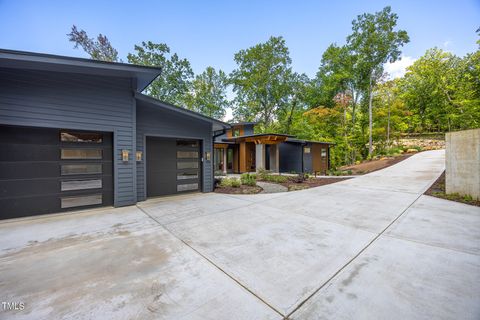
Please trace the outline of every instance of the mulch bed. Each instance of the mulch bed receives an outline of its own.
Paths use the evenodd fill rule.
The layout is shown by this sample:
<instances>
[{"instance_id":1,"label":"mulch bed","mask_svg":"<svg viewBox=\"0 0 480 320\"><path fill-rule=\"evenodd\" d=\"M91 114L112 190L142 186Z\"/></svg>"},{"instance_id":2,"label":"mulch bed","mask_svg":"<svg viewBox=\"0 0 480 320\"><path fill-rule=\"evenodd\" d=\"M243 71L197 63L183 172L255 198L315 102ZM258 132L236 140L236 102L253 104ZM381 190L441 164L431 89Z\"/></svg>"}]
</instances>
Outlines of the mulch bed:
<instances>
[{"instance_id":1,"label":"mulch bed","mask_svg":"<svg viewBox=\"0 0 480 320\"><path fill-rule=\"evenodd\" d=\"M389 157L384 159L372 160L363 162L357 165L344 166L338 169L340 170L345 171L351 170L353 175L358 175L365 174L380 170L398 163L417 153L406 153L395 157Z\"/></svg>"},{"instance_id":2,"label":"mulch bed","mask_svg":"<svg viewBox=\"0 0 480 320\"><path fill-rule=\"evenodd\" d=\"M476 200L470 200L460 195L456 194L447 195L445 192L445 170L442 174L434 183L424 194L427 195L448 200L459 202L480 207L480 201Z\"/></svg>"},{"instance_id":3,"label":"mulch bed","mask_svg":"<svg viewBox=\"0 0 480 320\"><path fill-rule=\"evenodd\" d=\"M350 179L352 178L349 178L340 177L338 178L310 178L300 183L289 181L285 183L281 183L281 185L287 187L289 191L292 191L306 189L330 184Z\"/></svg>"},{"instance_id":4,"label":"mulch bed","mask_svg":"<svg viewBox=\"0 0 480 320\"><path fill-rule=\"evenodd\" d=\"M263 190L261 187L257 186L253 187L254 186L241 185L241 186L236 188L234 187L219 187L217 186L214 191L214 192L218 193L229 194L256 194L262 191Z\"/></svg>"}]
</instances>

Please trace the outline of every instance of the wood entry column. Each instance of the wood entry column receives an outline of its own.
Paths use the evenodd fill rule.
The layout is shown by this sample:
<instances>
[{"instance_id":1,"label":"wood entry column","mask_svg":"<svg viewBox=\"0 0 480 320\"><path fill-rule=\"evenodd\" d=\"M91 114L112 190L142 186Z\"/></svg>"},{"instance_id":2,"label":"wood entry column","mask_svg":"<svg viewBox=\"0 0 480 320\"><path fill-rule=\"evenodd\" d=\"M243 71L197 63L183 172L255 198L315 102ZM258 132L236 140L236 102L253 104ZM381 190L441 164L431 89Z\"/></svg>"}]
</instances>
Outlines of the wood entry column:
<instances>
[{"instance_id":1,"label":"wood entry column","mask_svg":"<svg viewBox=\"0 0 480 320\"><path fill-rule=\"evenodd\" d=\"M247 171L246 166L246 143L244 142L240 142L239 145L239 171L240 173L244 173Z\"/></svg>"}]
</instances>

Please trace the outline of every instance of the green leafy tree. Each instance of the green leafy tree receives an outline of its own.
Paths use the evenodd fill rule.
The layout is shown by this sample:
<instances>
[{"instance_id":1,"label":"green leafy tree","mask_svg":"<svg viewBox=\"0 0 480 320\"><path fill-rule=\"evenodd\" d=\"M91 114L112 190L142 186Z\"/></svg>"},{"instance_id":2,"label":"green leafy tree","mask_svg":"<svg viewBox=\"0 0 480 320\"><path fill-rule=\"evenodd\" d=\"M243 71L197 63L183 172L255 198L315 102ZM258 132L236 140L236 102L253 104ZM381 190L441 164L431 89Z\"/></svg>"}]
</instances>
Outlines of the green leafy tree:
<instances>
[{"instance_id":1,"label":"green leafy tree","mask_svg":"<svg viewBox=\"0 0 480 320\"><path fill-rule=\"evenodd\" d=\"M192 110L217 119L221 119L225 116L226 110L230 105L230 102L227 98L227 88L228 80L226 74L221 70L217 71L212 67L207 67L204 72L196 76L192 83L191 91L186 98L186 105L188 109Z\"/></svg>"},{"instance_id":2,"label":"green leafy tree","mask_svg":"<svg viewBox=\"0 0 480 320\"><path fill-rule=\"evenodd\" d=\"M378 85L374 99L375 107L374 112L375 120L373 134L378 146L375 150L384 151L388 151L392 144L392 141L400 137L400 133L405 132L408 128L408 119L412 114L407 108L400 95L400 79L396 79L383 82Z\"/></svg>"},{"instance_id":3,"label":"green leafy tree","mask_svg":"<svg viewBox=\"0 0 480 320\"><path fill-rule=\"evenodd\" d=\"M282 37L271 37L267 42L258 44L245 50L241 50L235 54L234 59L237 64L237 68L230 73L230 82L233 86L233 90L236 95L234 101L233 112L236 119L251 121L259 121L259 128L264 131L271 126L276 117L276 112L287 103L292 93L292 89L290 85L292 80L291 60L289 56L289 51Z\"/></svg>"},{"instance_id":4,"label":"green leafy tree","mask_svg":"<svg viewBox=\"0 0 480 320\"><path fill-rule=\"evenodd\" d=\"M403 30L393 31L397 24L398 17L388 5L381 11L374 14L367 13L360 15L352 23L353 33L347 37L347 42L349 46L358 60L359 67L368 78L368 88L366 92L366 97L368 101L369 127L369 155L371 155L373 150L372 132L373 124L372 106L373 92L378 80L383 76L383 65L387 62L394 62L400 58L401 53L400 48L410 41L406 31Z\"/></svg>"},{"instance_id":5,"label":"green leafy tree","mask_svg":"<svg viewBox=\"0 0 480 320\"><path fill-rule=\"evenodd\" d=\"M112 62L119 62L118 51L112 47L111 43L105 35L99 34L96 39L88 37L87 33L83 30L79 30L74 24L71 29L71 32L67 34L69 41L75 43L74 48L82 47L85 52L90 55L91 59Z\"/></svg>"},{"instance_id":6,"label":"green leafy tree","mask_svg":"<svg viewBox=\"0 0 480 320\"><path fill-rule=\"evenodd\" d=\"M480 91L478 87L479 83L478 79L480 66L478 52L461 58L437 48L430 49L411 66L402 81L402 92L405 103L414 113L412 120L412 130L419 132L430 131L435 131L439 132L479 127L480 122Z\"/></svg>"},{"instance_id":7,"label":"green leafy tree","mask_svg":"<svg viewBox=\"0 0 480 320\"><path fill-rule=\"evenodd\" d=\"M128 62L134 64L159 67L162 69L161 75L148 86L146 90L146 94L163 101L180 106L184 106L186 102L187 96L191 87L191 82L194 74L189 61L186 58L182 59L175 53L171 54L170 49L165 43L155 43L148 41L134 47L135 53L128 53Z\"/></svg>"},{"instance_id":8,"label":"green leafy tree","mask_svg":"<svg viewBox=\"0 0 480 320\"><path fill-rule=\"evenodd\" d=\"M278 131L282 133L291 134L294 121L298 116L306 111L308 106L307 102L308 90L311 80L304 74L293 73L289 79L289 96L284 99L285 102L280 105L276 113L276 118L278 122Z\"/></svg>"}]
</instances>

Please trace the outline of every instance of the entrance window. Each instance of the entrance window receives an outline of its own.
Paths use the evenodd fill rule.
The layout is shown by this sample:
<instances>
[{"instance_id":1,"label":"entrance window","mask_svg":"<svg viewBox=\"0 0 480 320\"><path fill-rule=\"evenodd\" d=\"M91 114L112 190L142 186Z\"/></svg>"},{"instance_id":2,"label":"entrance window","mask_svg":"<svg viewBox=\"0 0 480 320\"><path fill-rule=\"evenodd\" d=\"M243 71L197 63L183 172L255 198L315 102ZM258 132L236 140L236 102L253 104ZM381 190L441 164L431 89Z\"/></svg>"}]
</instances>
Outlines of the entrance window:
<instances>
[{"instance_id":1,"label":"entrance window","mask_svg":"<svg viewBox=\"0 0 480 320\"><path fill-rule=\"evenodd\" d=\"M223 160L224 162L224 149L217 148L213 151L215 151L214 158L214 170L217 171L223 171L224 169L224 165Z\"/></svg>"},{"instance_id":2,"label":"entrance window","mask_svg":"<svg viewBox=\"0 0 480 320\"><path fill-rule=\"evenodd\" d=\"M230 148L228 149L227 150L227 170L232 170L233 172L233 160L234 150Z\"/></svg>"}]
</instances>

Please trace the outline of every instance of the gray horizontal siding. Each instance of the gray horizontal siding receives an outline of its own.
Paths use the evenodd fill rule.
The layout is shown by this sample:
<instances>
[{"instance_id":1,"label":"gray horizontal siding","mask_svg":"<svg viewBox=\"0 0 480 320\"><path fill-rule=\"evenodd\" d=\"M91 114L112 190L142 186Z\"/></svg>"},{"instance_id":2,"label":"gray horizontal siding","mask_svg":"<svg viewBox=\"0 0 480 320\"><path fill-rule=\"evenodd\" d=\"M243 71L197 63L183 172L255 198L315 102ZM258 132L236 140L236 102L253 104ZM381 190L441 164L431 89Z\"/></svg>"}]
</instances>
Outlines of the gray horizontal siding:
<instances>
[{"instance_id":1,"label":"gray horizontal siding","mask_svg":"<svg viewBox=\"0 0 480 320\"><path fill-rule=\"evenodd\" d=\"M114 133L114 171L115 182L114 201L116 206L132 204L136 202L135 163L134 159L135 141L134 137L135 127L134 119L135 115L131 81L126 78L101 77L86 75L43 71L19 70L0 68L0 123L14 125L74 129L107 131ZM130 161L124 164L121 159L121 149L131 150Z\"/></svg>"},{"instance_id":2,"label":"gray horizontal siding","mask_svg":"<svg viewBox=\"0 0 480 320\"><path fill-rule=\"evenodd\" d=\"M203 140L203 153L210 152L212 156L210 161L203 161L203 192L209 192L213 190L213 172L212 131L212 127L211 123L196 119L157 107L148 106L141 102L137 101L137 115L136 119L137 135L137 150L145 153L144 146L145 141L143 137L150 136L189 138L199 139ZM144 161L137 163L137 201L146 200L146 192L145 188L146 180L145 174L146 170Z\"/></svg>"}]
</instances>

